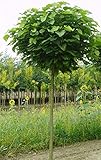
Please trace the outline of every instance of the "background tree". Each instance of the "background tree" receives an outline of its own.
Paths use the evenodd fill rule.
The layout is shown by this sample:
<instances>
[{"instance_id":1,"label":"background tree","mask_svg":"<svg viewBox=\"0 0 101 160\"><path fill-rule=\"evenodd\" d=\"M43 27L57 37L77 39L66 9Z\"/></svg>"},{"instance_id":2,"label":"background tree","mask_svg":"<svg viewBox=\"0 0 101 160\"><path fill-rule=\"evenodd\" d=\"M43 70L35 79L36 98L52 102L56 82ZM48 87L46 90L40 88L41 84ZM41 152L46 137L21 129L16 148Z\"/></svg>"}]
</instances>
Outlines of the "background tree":
<instances>
[{"instance_id":1,"label":"background tree","mask_svg":"<svg viewBox=\"0 0 101 160\"><path fill-rule=\"evenodd\" d=\"M97 50L97 54L100 56L97 56L96 62L94 63L98 70L99 69L101 72L101 33L98 33L95 38L94 44Z\"/></svg>"},{"instance_id":2,"label":"background tree","mask_svg":"<svg viewBox=\"0 0 101 160\"><path fill-rule=\"evenodd\" d=\"M46 69L46 71L41 69L40 67L33 67L33 78L37 83L38 81L38 85L37 85L39 93L39 98L40 104L41 106L41 101L42 97L44 90L43 92L44 89L42 88L46 87L42 84L44 84L48 85L50 80L49 79L49 73Z\"/></svg>"},{"instance_id":3,"label":"background tree","mask_svg":"<svg viewBox=\"0 0 101 160\"><path fill-rule=\"evenodd\" d=\"M61 72L70 71L74 69L77 69L79 60L86 62L89 62L86 60L90 60L94 59L95 54L94 53L94 49L92 45L94 40L94 37L97 31L96 29L97 25L95 21L89 16L90 13L86 10L81 9L78 7L71 7L65 2L60 2L56 3L50 4L43 8L39 10L33 8L24 12L19 19L17 26L16 26L8 31L8 35L7 33L4 38L7 40L9 37L9 39L14 51L15 51L19 54L22 54L23 59L27 61L30 64L34 64L41 67L41 68L48 69L49 67L51 79L51 95L50 99L51 103L50 108L50 154L49 159L52 160L53 158L53 117L54 95L54 77L58 72L59 70L63 71Z\"/></svg>"},{"instance_id":4,"label":"background tree","mask_svg":"<svg viewBox=\"0 0 101 160\"><path fill-rule=\"evenodd\" d=\"M67 99L68 93L67 95L67 90L69 86L68 87L70 80L70 73L68 72L63 73L60 71L55 79L55 87L57 94L58 97L61 96L61 93L64 92L64 94L62 96L63 96L61 100L61 103L63 99L65 106L66 106ZM60 95L59 94L60 92Z\"/></svg>"},{"instance_id":5,"label":"background tree","mask_svg":"<svg viewBox=\"0 0 101 160\"><path fill-rule=\"evenodd\" d=\"M2 93L1 97L3 100L3 104L5 107L5 101L7 94L5 93L9 91L9 95L9 99L12 98L10 95L13 95L11 94L14 89L15 91L15 89L18 84L17 77L19 73L18 72L16 69L16 64L15 59L11 58L7 56L4 57L3 56L0 62L0 89Z\"/></svg>"}]
</instances>

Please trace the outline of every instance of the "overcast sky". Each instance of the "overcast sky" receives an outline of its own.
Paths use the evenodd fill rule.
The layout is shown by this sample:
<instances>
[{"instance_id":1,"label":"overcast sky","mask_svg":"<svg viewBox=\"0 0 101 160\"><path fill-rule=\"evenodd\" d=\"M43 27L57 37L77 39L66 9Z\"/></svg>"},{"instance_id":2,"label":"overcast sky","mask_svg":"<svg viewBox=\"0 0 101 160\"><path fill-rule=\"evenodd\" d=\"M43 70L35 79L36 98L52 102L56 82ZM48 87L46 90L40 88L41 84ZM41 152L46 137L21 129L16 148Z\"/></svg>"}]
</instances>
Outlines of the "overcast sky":
<instances>
[{"instance_id":1,"label":"overcast sky","mask_svg":"<svg viewBox=\"0 0 101 160\"><path fill-rule=\"evenodd\" d=\"M6 31L14 26L17 22L17 20L19 16L19 14L23 12L27 9L34 7L41 8L43 6L44 6L49 3L60 1L61 0L0 0L1 4L0 2L0 52L3 51L4 53L7 47L6 44L8 43L4 42L3 37ZM99 0L64 0L70 3L72 5L76 5L81 7L82 8L87 9L92 12L93 17L99 24L101 27L101 1ZM10 47L8 47L8 51L10 54L11 50Z\"/></svg>"}]
</instances>

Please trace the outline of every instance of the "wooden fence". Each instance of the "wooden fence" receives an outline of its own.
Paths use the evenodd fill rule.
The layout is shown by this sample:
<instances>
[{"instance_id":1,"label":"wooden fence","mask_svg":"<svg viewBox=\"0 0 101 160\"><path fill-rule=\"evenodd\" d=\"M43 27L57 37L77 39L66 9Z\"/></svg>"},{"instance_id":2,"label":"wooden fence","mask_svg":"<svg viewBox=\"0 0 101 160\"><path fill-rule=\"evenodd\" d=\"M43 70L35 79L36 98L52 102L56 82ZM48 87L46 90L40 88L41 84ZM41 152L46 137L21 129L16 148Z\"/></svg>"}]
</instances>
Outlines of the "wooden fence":
<instances>
[{"instance_id":1,"label":"wooden fence","mask_svg":"<svg viewBox=\"0 0 101 160\"><path fill-rule=\"evenodd\" d=\"M49 92L43 92L33 91L35 92L27 91L20 91L20 90L15 92L13 91L6 91L0 92L0 106L9 106L9 102L11 99L15 101L15 105L18 105L19 106L23 104L23 102L26 98L27 96L28 100L28 104L33 105L38 105L36 104L41 105L48 104L49 102ZM70 92L71 91L64 93L66 92L59 92L55 91L54 98L54 102L57 103L62 103L66 104L69 101L73 101L75 102L76 95L74 93Z\"/></svg>"},{"instance_id":2,"label":"wooden fence","mask_svg":"<svg viewBox=\"0 0 101 160\"><path fill-rule=\"evenodd\" d=\"M20 91L20 88L19 90L14 92L15 91L6 91L0 92L0 106L4 107L7 106L7 107L9 106L9 102L10 100L14 100L15 101L15 105L20 107L24 105L25 100L26 102L26 97L28 101L27 101L29 105L36 105L36 106L38 105L43 106L47 104L49 104L49 100L50 94L49 92L45 92L44 90L44 92L40 91L41 92L35 91L32 92L28 90L26 91ZM71 102L76 103L77 92L65 90L66 91L61 90L63 91L56 91L55 89L54 98L55 105L58 104L62 104L67 105L67 103Z\"/></svg>"}]
</instances>

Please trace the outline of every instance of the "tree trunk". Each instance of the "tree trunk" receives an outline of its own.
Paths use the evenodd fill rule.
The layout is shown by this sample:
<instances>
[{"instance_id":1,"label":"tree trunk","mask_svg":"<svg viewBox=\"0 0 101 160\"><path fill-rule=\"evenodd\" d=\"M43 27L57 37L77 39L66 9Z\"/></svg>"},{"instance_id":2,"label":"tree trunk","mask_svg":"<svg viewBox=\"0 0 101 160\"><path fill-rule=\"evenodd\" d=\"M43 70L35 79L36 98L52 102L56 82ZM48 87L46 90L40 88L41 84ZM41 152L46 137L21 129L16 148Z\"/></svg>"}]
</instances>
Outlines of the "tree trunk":
<instances>
[{"instance_id":1,"label":"tree trunk","mask_svg":"<svg viewBox=\"0 0 101 160\"><path fill-rule=\"evenodd\" d=\"M95 100L97 100L98 90L97 91L97 86L95 84L94 89L94 96Z\"/></svg>"},{"instance_id":2,"label":"tree trunk","mask_svg":"<svg viewBox=\"0 0 101 160\"><path fill-rule=\"evenodd\" d=\"M66 90L67 100L67 106L69 103L69 92L70 91Z\"/></svg>"},{"instance_id":3,"label":"tree trunk","mask_svg":"<svg viewBox=\"0 0 101 160\"><path fill-rule=\"evenodd\" d=\"M54 96L55 100L54 104L55 102L55 106L56 108L57 98L56 100L57 96L57 92L55 88Z\"/></svg>"},{"instance_id":4,"label":"tree trunk","mask_svg":"<svg viewBox=\"0 0 101 160\"><path fill-rule=\"evenodd\" d=\"M61 96L60 102L61 107L63 103L62 96L62 89L61 87L60 94L60 98Z\"/></svg>"},{"instance_id":5,"label":"tree trunk","mask_svg":"<svg viewBox=\"0 0 101 160\"><path fill-rule=\"evenodd\" d=\"M50 98L50 120L49 125L50 133L50 137L49 150L49 160L53 160L53 115L54 101L54 69L52 69L51 72L51 80L50 93L51 91Z\"/></svg>"},{"instance_id":6,"label":"tree trunk","mask_svg":"<svg viewBox=\"0 0 101 160\"><path fill-rule=\"evenodd\" d=\"M64 104L66 107L67 103L67 91L66 93L67 89L67 84L65 84L64 87Z\"/></svg>"},{"instance_id":7,"label":"tree trunk","mask_svg":"<svg viewBox=\"0 0 101 160\"><path fill-rule=\"evenodd\" d=\"M31 95L30 102L31 106L33 103L33 92L31 90Z\"/></svg>"},{"instance_id":8,"label":"tree trunk","mask_svg":"<svg viewBox=\"0 0 101 160\"><path fill-rule=\"evenodd\" d=\"M41 102L42 94L41 85L40 83L39 90L39 102L38 102L41 108Z\"/></svg>"},{"instance_id":9,"label":"tree trunk","mask_svg":"<svg viewBox=\"0 0 101 160\"><path fill-rule=\"evenodd\" d=\"M5 107L5 89L3 89L3 107Z\"/></svg>"},{"instance_id":10,"label":"tree trunk","mask_svg":"<svg viewBox=\"0 0 101 160\"><path fill-rule=\"evenodd\" d=\"M42 92L42 105L44 108L45 104L45 94L46 94L44 90Z\"/></svg>"},{"instance_id":11,"label":"tree trunk","mask_svg":"<svg viewBox=\"0 0 101 160\"><path fill-rule=\"evenodd\" d=\"M20 112L20 88L18 88L18 109Z\"/></svg>"},{"instance_id":12,"label":"tree trunk","mask_svg":"<svg viewBox=\"0 0 101 160\"><path fill-rule=\"evenodd\" d=\"M2 93L0 91L0 107L2 104Z\"/></svg>"},{"instance_id":13,"label":"tree trunk","mask_svg":"<svg viewBox=\"0 0 101 160\"><path fill-rule=\"evenodd\" d=\"M34 102L33 102L35 106L35 89L34 91Z\"/></svg>"},{"instance_id":14,"label":"tree trunk","mask_svg":"<svg viewBox=\"0 0 101 160\"><path fill-rule=\"evenodd\" d=\"M23 96L23 91L20 91L21 95L21 100L20 98L21 104L22 106Z\"/></svg>"}]
</instances>

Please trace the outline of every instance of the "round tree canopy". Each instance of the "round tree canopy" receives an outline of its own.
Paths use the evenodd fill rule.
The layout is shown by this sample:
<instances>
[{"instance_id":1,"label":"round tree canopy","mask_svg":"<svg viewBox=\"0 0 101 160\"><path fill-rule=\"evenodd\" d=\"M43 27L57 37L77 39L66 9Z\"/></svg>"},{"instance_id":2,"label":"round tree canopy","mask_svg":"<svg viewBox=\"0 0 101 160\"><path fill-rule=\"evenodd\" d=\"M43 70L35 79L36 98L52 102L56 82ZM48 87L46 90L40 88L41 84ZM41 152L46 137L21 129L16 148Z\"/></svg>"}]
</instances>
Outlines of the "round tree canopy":
<instances>
[{"instance_id":1,"label":"round tree canopy","mask_svg":"<svg viewBox=\"0 0 101 160\"><path fill-rule=\"evenodd\" d=\"M63 2L59 2L57 3L49 4L45 7L39 10L33 8L24 12L21 16L18 21L18 23L14 28L10 29L6 35L4 36L5 40L10 40L10 44L13 46L13 50L17 52L19 54L23 54L23 59L24 59L31 64L35 64L43 68L54 68L57 73L59 70L64 71L75 69L78 67L78 61L80 60L86 62L86 59L91 60L93 57L94 53L94 49L92 45L97 31L97 24L91 17L89 12L78 7L70 7L69 3Z\"/></svg>"}]
</instances>

